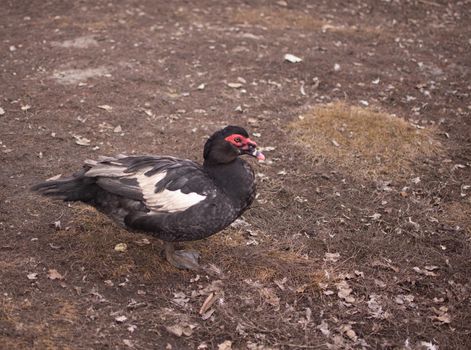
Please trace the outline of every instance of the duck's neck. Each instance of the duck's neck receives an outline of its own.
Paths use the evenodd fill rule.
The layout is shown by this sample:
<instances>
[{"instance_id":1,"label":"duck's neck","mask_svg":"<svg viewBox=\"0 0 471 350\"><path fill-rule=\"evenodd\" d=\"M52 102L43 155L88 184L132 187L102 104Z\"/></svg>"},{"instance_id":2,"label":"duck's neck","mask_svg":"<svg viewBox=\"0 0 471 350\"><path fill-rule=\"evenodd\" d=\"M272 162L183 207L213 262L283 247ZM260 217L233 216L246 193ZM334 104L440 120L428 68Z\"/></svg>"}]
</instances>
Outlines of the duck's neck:
<instances>
[{"instance_id":1,"label":"duck's neck","mask_svg":"<svg viewBox=\"0 0 471 350\"><path fill-rule=\"evenodd\" d=\"M250 205L254 198L255 193L254 174L250 166L243 160L237 157L235 160L229 163L217 164L205 161L203 165L204 169L220 189L224 191L233 202L234 205L241 211L245 210Z\"/></svg>"}]
</instances>

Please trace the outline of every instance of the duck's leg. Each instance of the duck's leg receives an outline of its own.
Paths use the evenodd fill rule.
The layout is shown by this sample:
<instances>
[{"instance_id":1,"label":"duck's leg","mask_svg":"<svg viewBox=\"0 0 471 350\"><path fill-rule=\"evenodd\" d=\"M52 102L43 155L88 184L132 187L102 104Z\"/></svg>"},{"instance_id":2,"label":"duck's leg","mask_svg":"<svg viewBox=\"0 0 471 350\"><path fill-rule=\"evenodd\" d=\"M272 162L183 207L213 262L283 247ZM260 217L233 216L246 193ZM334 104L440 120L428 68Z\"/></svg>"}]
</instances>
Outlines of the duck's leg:
<instances>
[{"instance_id":1,"label":"duck's leg","mask_svg":"<svg viewBox=\"0 0 471 350\"><path fill-rule=\"evenodd\" d=\"M198 270L202 269L198 262L199 257L199 253L195 251L185 250L175 250L174 244L171 242L165 242L165 253L167 261L172 265L177 268L181 269Z\"/></svg>"}]
</instances>

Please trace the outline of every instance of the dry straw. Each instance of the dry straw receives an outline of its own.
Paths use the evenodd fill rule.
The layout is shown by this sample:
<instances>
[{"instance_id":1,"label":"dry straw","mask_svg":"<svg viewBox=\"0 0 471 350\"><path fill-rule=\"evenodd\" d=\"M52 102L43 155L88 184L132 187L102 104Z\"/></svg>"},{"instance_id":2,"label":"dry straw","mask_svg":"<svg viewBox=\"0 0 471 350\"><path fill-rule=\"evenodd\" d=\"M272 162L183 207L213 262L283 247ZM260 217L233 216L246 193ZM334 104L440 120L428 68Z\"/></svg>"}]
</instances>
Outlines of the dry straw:
<instances>
[{"instance_id":1,"label":"dry straw","mask_svg":"<svg viewBox=\"0 0 471 350\"><path fill-rule=\"evenodd\" d=\"M413 163L422 159L436 155L441 149L439 142L435 138L436 131L432 128L418 128L402 118L367 108L352 106L339 102L330 104L318 106L305 113L296 121L290 124L290 127L296 135L298 139L315 157L323 159L360 177L374 179L384 177L399 177L411 175Z\"/></svg>"}]
</instances>

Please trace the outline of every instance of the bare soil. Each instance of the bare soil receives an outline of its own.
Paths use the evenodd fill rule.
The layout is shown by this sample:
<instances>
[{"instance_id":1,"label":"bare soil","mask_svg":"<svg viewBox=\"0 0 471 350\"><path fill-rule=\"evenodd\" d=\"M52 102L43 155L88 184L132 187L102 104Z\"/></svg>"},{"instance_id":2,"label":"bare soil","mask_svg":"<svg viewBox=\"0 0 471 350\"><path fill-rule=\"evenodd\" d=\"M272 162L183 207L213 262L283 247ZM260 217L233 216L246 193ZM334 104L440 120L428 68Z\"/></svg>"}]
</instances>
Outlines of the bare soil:
<instances>
[{"instance_id":1,"label":"bare soil","mask_svg":"<svg viewBox=\"0 0 471 350\"><path fill-rule=\"evenodd\" d=\"M471 117L471 2L434 0L350 1L88 1L4 1L0 2L0 143L0 349L360 349L471 349ZM206 240L185 244L201 251L203 264L214 264L214 274L205 276L172 268L162 258L159 239L125 231L86 205L53 202L30 193L29 187L44 178L76 171L84 159L121 153L173 155L201 161L204 138L227 123L245 126L266 150L267 162L252 164L258 174L259 198L240 223ZM440 152L417 152L397 169L389 163L378 172L355 171L363 165L342 149L342 158L329 157L329 147L346 147L340 142L323 143L323 151L305 145L291 125L320 105L339 100L354 107L374 108L402 119L410 127L428 132L440 145ZM402 156L387 146L378 148L378 161ZM303 59L297 64L283 60L287 52ZM118 243L127 243L124 251L114 250ZM345 130L341 122L333 135ZM367 138L356 143L368 148Z\"/></svg>"}]
</instances>

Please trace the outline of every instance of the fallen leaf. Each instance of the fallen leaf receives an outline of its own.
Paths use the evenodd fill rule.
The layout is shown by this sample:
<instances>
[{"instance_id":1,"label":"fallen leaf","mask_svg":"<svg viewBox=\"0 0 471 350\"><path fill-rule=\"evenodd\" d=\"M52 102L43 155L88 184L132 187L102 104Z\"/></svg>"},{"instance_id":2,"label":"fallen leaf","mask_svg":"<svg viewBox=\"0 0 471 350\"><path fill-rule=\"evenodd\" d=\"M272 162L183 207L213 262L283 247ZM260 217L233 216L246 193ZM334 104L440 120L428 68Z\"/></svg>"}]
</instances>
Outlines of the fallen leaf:
<instances>
[{"instance_id":1,"label":"fallen leaf","mask_svg":"<svg viewBox=\"0 0 471 350\"><path fill-rule=\"evenodd\" d=\"M55 279L62 280L64 278L56 269L49 269L48 274L48 278L52 280L57 280Z\"/></svg>"},{"instance_id":2,"label":"fallen leaf","mask_svg":"<svg viewBox=\"0 0 471 350\"><path fill-rule=\"evenodd\" d=\"M369 313L370 313L372 317L381 319L385 318L385 315L381 305L379 301L380 296L376 294L371 294L367 303L369 309Z\"/></svg>"},{"instance_id":3,"label":"fallen leaf","mask_svg":"<svg viewBox=\"0 0 471 350\"><path fill-rule=\"evenodd\" d=\"M127 319L127 317L123 315L115 317L115 321L118 323L122 323L126 321Z\"/></svg>"},{"instance_id":4,"label":"fallen leaf","mask_svg":"<svg viewBox=\"0 0 471 350\"><path fill-rule=\"evenodd\" d=\"M206 298L199 311L199 314L202 315L208 311L214 303L218 297L217 294L213 293L210 293L207 298Z\"/></svg>"},{"instance_id":5,"label":"fallen leaf","mask_svg":"<svg viewBox=\"0 0 471 350\"><path fill-rule=\"evenodd\" d=\"M302 62L302 60L301 58L289 53L283 56L284 60L289 62L292 63L297 63Z\"/></svg>"},{"instance_id":6,"label":"fallen leaf","mask_svg":"<svg viewBox=\"0 0 471 350\"><path fill-rule=\"evenodd\" d=\"M152 117L156 115L151 111L153 110L148 109L144 109L144 112L147 116Z\"/></svg>"},{"instance_id":7,"label":"fallen leaf","mask_svg":"<svg viewBox=\"0 0 471 350\"><path fill-rule=\"evenodd\" d=\"M215 309L211 309L205 313L200 317L204 320L205 320L209 319L215 311Z\"/></svg>"},{"instance_id":8,"label":"fallen leaf","mask_svg":"<svg viewBox=\"0 0 471 350\"><path fill-rule=\"evenodd\" d=\"M284 291L285 289L284 283L285 284L289 278L285 277L281 280L274 280L274 282L280 289Z\"/></svg>"},{"instance_id":9,"label":"fallen leaf","mask_svg":"<svg viewBox=\"0 0 471 350\"><path fill-rule=\"evenodd\" d=\"M425 269L429 271L437 270L439 267L434 265L427 265L423 267L425 268Z\"/></svg>"},{"instance_id":10,"label":"fallen leaf","mask_svg":"<svg viewBox=\"0 0 471 350\"><path fill-rule=\"evenodd\" d=\"M232 88L237 89L241 88L244 85L240 83L228 83L227 85Z\"/></svg>"},{"instance_id":11,"label":"fallen leaf","mask_svg":"<svg viewBox=\"0 0 471 350\"><path fill-rule=\"evenodd\" d=\"M324 320L322 320L320 326L319 324L316 328L325 336L329 336L330 335L330 331L327 322Z\"/></svg>"},{"instance_id":12,"label":"fallen leaf","mask_svg":"<svg viewBox=\"0 0 471 350\"><path fill-rule=\"evenodd\" d=\"M347 337L351 339L353 341L357 341L358 338L354 330L353 330L351 325L347 324L343 325L342 324L341 328L340 328L343 333L347 335Z\"/></svg>"},{"instance_id":13,"label":"fallen leaf","mask_svg":"<svg viewBox=\"0 0 471 350\"><path fill-rule=\"evenodd\" d=\"M432 307L432 310L438 315L431 318L440 321L441 323L445 323L447 324L451 323L451 319L449 314L448 313L448 307L444 306L442 306L438 309L437 309L434 307Z\"/></svg>"},{"instance_id":14,"label":"fallen leaf","mask_svg":"<svg viewBox=\"0 0 471 350\"><path fill-rule=\"evenodd\" d=\"M352 296L350 296L352 290L348 284L345 280L343 280L335 284L338 290L338 294L337 292L338 297L345 300L346 302L351 303L355 301L355 298Z\"/></svg>"},{"instance_id":15,"label":"fallen leaf","mask_svg":"<svg viewBox=\"0 0 471 350\"><path fill-rule=\"evenodd\" d=\"M186 306L190 299L184 292L176 292L172 294L174 294L174 298L171 300L176 304L182 306Z\"/></svg>"},{"instance_id":16,"label":"fallen leaf","mask_svg":"<svg viewBox=\"0 0 471 350\"><path fill-rule=\"evenodd\" d=\"M420 345L426 348L424 349L427 350L439 350L439 346L434 344L431 342L429 342L421 341Z\"/></svg>"},{"instance_id":17,"label":"fallen leaf","mask_svg":"<svg viewBox=\"0 0 471 350\"><path fill-rule=\"evenodd\" d=\"M370 216L373 220L378 220L380 219L382 215L379 213L374 213L374 214Z\"/></svg>"},{"instance_id":18,"label":"fallen leaf","mask_svg":"<svg viewBox=\"0 0 471 350\"><path fill-rule=\"evenodd\" d=\"M72 135L75 139L75 143L82 146L89 146L91 142L90 140L86 138L79 135Z\"/></svg>"},{"instance_id":19,"label":"fallen leaf","mask_svg":"<svg viewBox=\"0 0 471 350\"><path fill-rule=\"evenodd\" d=\"M127 339L123 339L123 343L127 346L130 347L134 347L134 345L131 340Z\"/></svg>"},{"instance_id":20,"label":"fallen leaf","mask_svg":"<svg viewBox=\"0 0 471 350\"><path fill-rule=\"evenodd\" d=\"M149 245L150 243L149 239L145 238L141 239L137 241L135 241L136 244L140 246Z\"/></svg>"},{"instance_id":21,"label":"fallen leaf","mask_svg":"<svg viewBox=\"0 0 471 350\"><path fill-rule=\"evenodd\" d=\"M330 253L326 252L325 254L324 261L327 262L337 262L339 259L340 258L340 254L338 252L336 253Z\"/></svg>"},{"instance_id":22,"label":"fallen leaf","mask_svg":"<svg viewBox=\"0 0 471 350\"><path fill-rule=\"evenodd\" d=\"M187 325L182 325L177 324L170 326L166 326L165 329L170 333L175 335L179 337L183 335L187 336L191 336L193 332L191 327Z\"/></svg>"},{"instance_id":23,"label":"fallen leaf","mask_svg":"<svg viewBox=\"0 0 471 350\"><path fill-rule=\"evenodd\" d=\"M451 320L449 315L445 313L439 316L435 316L437 317L433 318L443 323L449 324L450 322L451 324Z\"/></svg>"},{"instance_id":24,"label":"fallen leaf","mask_svg":"<svg viewBox=\"0 0 471 350\"><path fill-rule=\"evenodd\" d=\"M223 343L219 344L218 345L218 350L232 350L232 341L228 340L225 340Z\"/></svg>"},{"instance_id":25,"label":"fallen leaf","mask_svg":"<svg viewBox=\"0 0 471 350\"><path fill-rule=\"evenodd\" d=\"M123 252L127 250L127 244L125 243L119 243L115 245L114 250L119 252Z\"/></svg>"},{"instance_id":26,"label":"fallen leaf","mask_svg":"<svg viewBox=\"0 0 471 350\"><path fill-rule=\"evenodd\" d=\"M36 280L38 275L38 273L29 273L27 276L28 279L31 280Z\"/></svg>"},{"instance_id":27,"label":"fallen leaf","mask_svg":"<svg viewBox=\"0 0 471 350\"><path fill-rule=\"evenodd\" d=\"M425 269L420 269L420 268L416 266L417 267L413 267L413 270L418 273L426 276L430 276L432 277L437 276L437 274L431 271L429 271Z\"/></svg>"},{"instance_id":28,"label":"fallen leaf","mask_svg":"<svg viewBox=\"0 0 471 350\"><path fill-rule=\"evenodd\" d=\"M360 277L364 278L364 272L358 270L354 270L355 275L359 276Z\"/></svg>"},{"instance_id":29,"label":"fallen leaf","mask_svg":"<svg viewBox=\"0 0 471 350\"><path fill-rule=\"evenodd\" d=\"M99 105L98 108L103 109L109 112L114 108L108 105Z\"/></svg>"},{"instance_id":30,"label":"fallen leaf","mask_svg":"<svg viewBox=\"0 0 471 350\"><path fill-rule=\"evenodd\" d=\"M183 332L183 328L179 325L175 324L177 325L167 326L165 326L165 329L170 333L175 335L179 337L182 336Z\"/></svg>"}]
</instances>

